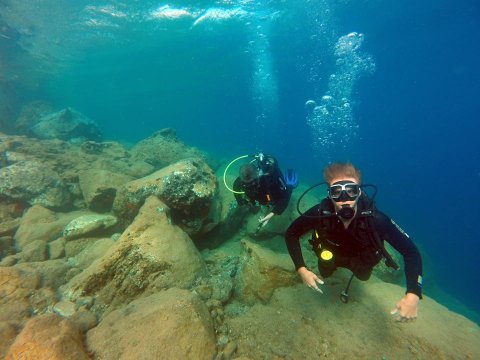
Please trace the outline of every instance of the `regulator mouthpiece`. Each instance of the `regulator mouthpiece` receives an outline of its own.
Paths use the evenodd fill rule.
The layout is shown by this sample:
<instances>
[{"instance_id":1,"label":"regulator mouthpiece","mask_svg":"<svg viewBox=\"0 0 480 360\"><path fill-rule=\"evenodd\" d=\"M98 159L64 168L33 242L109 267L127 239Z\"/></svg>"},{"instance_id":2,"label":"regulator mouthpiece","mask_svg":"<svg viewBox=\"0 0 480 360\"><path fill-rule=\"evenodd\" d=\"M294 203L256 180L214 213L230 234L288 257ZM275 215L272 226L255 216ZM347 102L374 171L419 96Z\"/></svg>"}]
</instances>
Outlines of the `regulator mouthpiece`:
<instances>
[{"instance_id":1,"label":"regulator mouthpiece","mask_svg":"<svg viewBox=\"0 0 480 360\"><path fill-rule=\"evenodd\" d=\"M346 220L353 218L355 212L354 208L350 207L349 205L345 204L346 205L342 205L342 207L337 213L338 216L344 219L348 219Z\"/></svg>"}]
</instances>

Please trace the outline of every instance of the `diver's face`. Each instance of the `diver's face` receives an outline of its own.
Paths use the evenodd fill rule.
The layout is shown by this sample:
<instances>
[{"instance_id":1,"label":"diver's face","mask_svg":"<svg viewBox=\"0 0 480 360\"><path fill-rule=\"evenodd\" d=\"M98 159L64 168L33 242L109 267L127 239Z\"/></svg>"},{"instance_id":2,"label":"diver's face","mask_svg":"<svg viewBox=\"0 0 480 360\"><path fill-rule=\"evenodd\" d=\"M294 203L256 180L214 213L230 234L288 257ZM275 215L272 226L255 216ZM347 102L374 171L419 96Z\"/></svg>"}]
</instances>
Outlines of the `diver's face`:
<instances>
[{"instance_id":1,"label":"diver's face","mask_svg":"<svg viewBox=\"0 0 480 360\"><path fill-rule=\"evenodd\" d=\"M352 177L340 177L338 178L334 178L329 184L329 196L333 203L336 211L346 205L355 209L359 196L361 193L358 180Z\"/></svg>"}]
</instances>

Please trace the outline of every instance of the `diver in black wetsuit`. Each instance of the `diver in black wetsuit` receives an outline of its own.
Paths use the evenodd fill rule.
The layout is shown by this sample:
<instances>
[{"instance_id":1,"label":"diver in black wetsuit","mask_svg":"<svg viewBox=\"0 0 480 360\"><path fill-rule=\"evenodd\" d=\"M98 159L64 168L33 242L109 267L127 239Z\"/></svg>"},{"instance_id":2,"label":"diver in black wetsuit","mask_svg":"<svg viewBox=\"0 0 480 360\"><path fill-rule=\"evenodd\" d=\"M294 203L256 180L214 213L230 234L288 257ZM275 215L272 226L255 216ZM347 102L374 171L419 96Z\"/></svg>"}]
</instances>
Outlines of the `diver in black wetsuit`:
<instances>
[{"instance_id":1,"label":"diver in black wetsuit","mask_svg":"<svg viewBox=\"0 0 480 360\"><path fill-rule=\"evenodd\" d=\"M406 294L397 304L391 314L399 314L399 321L410 321L416 319L419 300L422 296L422 261L418 249L405 232L392 220L380 211L372 209L372 203L362 191L360 171L349 163L332 163L324 169L324 177L329 188L327 197L319 204L311 208L294 221L286 231L285 238L287 247L296 269L305 284L311 288L321 292L317 284L323 284L323 280L306 268L299 243L300 236L309 231L313 231L311 244L319 259L318 266L321 276L326 279L339 267L349 268L355 277L361 280L368 280L374 267L382 258L386 258L386 264L394 268L399 268L385 249L382 241L386 241L404 257L407 288ZM348 302L348 286L346 292L342 293L342 301Z\"/></svg>"},{"instance_id":2,"label":"diver in black wetsuit","mask_svg":"<svg viewBox=\"0 0 480 360\"><path fill-rule=\"evenodd\" d=\"M270 207L270 212L264 217L259 219L260 227L264 227L273 216L282 214L287 207L291 196L292 190L298 181L295 175L295 182L286 181L279 167L276 159L273 156L261 154L256 156L254 161L244 165L240 169L240 174L233 183L233 189L236 200L239 205L249 205L254 206L258 204Z\"/></svg>"}]
</instances>

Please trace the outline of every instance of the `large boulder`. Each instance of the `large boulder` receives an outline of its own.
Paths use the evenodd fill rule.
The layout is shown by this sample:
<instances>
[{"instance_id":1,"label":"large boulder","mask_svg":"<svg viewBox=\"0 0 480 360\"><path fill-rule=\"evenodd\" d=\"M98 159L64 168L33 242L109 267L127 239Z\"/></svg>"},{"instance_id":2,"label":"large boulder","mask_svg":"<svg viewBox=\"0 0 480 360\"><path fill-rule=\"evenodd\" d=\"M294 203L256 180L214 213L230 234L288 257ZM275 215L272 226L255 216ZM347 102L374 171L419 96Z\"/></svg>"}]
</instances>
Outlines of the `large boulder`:
<instances>
[{"instance_id":1,"label":"large boulder","mask_svg":"<svg viewBox=\"0 0 480 360\"><path fill-rule=\"evenodd\" d=\"M226 304L232 299L235 275L236 275L238 271L239 257L236 249L239 244L235 243L234 248L209 250L202 251L202 255L207 265L208 276L204 277L196 282L194 290L207 302L213 302L219 305Z\"/></svg>"},{"instance_id":2,"label":"large boulder","mask_svg":"<svg viewBox=\"0 0 480 360\"><path fill-rule=\"evenodd\" d=\"M21 161L0 169L0 198L5 198L11 200L20 200L32 205L39 204L48 208L55 209L63 208L69 205L70 195L66 186L56 171L46 164L34 160L29 161Z\"/></svg>"},{"instance_id":3,"label":"large boulder","mask_svg":"<svg viewBox=\"0 0 480 360\"><path fill-rule=\"evenodd\" d=\"M0 201L18 204L18 208L27 204L38 203L50 208L57 208L61 206L68 208L84 208L85 204L93 210L99 212L110 211L117 188L130 180L142 177L152 173L155 169L150 165L141 161L132 162L130 154L121 144L113 142L97 142L91 141L85 142L80 145L59 140L42 140L20 136L10 136L0 133Z\"/></svg>"},{"instance_id":4,"label":"large boulder","mask_svg":"<svg viewBox=\"0 0 480 360\"><path fill-rule=\"evenodd\" d=\"M212 321L206 305L193 292L172 288L132 302L126 306L110 313L101 321L99 325L87 333L87 345L89 349L99 359L109 360L124 359L162 359L166 360L189 359L212 359L216 356L215 337Z\"/></svg>"},{"instance_id":5,"label":"large boulder","mask_svg":"<svg viewBox=\"0 0 480 360\"><path fill-rule=\"evenodd\" d=\"M10 236L14 234L18 227L20 223L20 218L10 219L8 219L4 220L0 218L0 237L5 236Z\"/></svg>"},{"instance_id":6,"label":"large boulder","mask_svg":"<svg viewBox=\"0 0 480 360\"><path fill-rule=\"evenodd\" d=\"M31 131L33 135L42 139L54 139L69 140L78 138L90 140L99 140L101 137L101 133L97 125L93 121L72 108L67 108L56 112L42 116L36 124L31 127Z\"/></svg>"},{"instance_id":7,"label":"large boulder","mask_svg":"<svg viewBox=\"0 0 480 360\"><path fill-rule=\"evenodd\" d=\"M18 229L20 222L21 211L23 210L23 206L20 204L10 204L0 203L0 259L15 253L13 237L14 233Z\"/></svg>"},{"instance_id":8,"label":"large boulder","mask_svg":"<svg viewBox=\"0 0 480 360\"><path fill-rule=\"evenodd\" d=\"M0 358L4 359L7 352L14 340L17 335L17 331L15 327L16 326L14 326L8 322L4 321L1 321L3 322L0 322Z\"/></svg>"},{"instance_id":9,"label":"large boulder","mask_svg":"<svg viewBox=\"0 0 480 360\"><path fill-rule=\"evenodd\" d=\"M8 256L15 254L16 251L14 247L14 241L12 236L0 236L0 259L2 259Z\"/></svg>"},{"instance_id":10,"label":"large boulder","mask_svg":"<svg viewBox=\"0 0 480 360\"><path fill-rule=\"evenodd\" d=\"M292 266L290 257L286 254L280 254L268 249L262 247L247 240L243 239L241 242L243 249L243 254L241 258L239 270L236 281L235 288L235 292L236 298L248 304L252 305L258 301L265 302L269 301L275 289L294 285L299 282L298 276L295 272Z\"/></svg>"},{"instance_id":11,"label":"large boulder","mask_svg":"<svg viewBox=\"0 0 480 360\"><path fill-rule=\"evenodd\" d=\"M145 177L127 183L118 191L114 202L113 209L123 224L129 224L147 197L154 195L161 199L172 211L172 217L175 222L191 235L201 232L203 226L208 220L217 187L216 177L210 167L202 161L191 159L185 159L155 172Z\"/></svg>"},{"instance_id":12,"label":"large boulder","mask_svg":"<svg viewBox=\"0 0 480 360\"><path fill-rule=\"evenodd\" d=\"M39 274L26 273L18 269L11 267L0 267L0 322L4 321L8 321L13 324L20 324L30 317L31 313L31 308L29 300L30 297L39 286L41 280Z\"/></svg>"},{"instance_id":13,"label":"large boulder","mask_svg":"<svg viewBox=\"0 0 480 360\"><path fill-rule=\"evenodd\" d=\"M28 209L28 210L21 219L19 227L14 236L16 246L18 250L22 250L24 246L36 240L42 240L48 242L55 240L62 236L63 231L66 225L74 219L86 214L86 212L78 211L67 213L56 213L39 205L35 205Z\"/></svg>"},{"instance_id":14,"label":"large boulder","mask_svg":"<svg viewBox=\"0 0 480 360\"><path fill-rule=\"evenodd\" d=\"M68 263L62 259L58 259L56 260L51 260L35 262L25 262L16 264L13 268L19 269L23 275L32 278L38 277L39 281L39 286L57 289L60 286L67 282L66 276L70 267Z\"/></svg>"},{"instance_id":15,"label":"large boulder","mask_svg":"<svg viewBox=\"0 0 480 360\"><path fill-rule=\"evenodd\" d=\"M126 150L124 146L115 142L105 142L85 141L80 146L80 155L89 160L82 167L76 166L76 169L80 176L83 176L83 184L89 186L85 181L84 172L93 169L99 169L106 170L114 174L112 180L112 185L116 186L121 178L121 173L132 178L130 180L142 177L152 173L156 170L152 165L140 160L132 160L130 153ZM100 177L105 177L106 174L99 173ZM99 177L100 183L101 185L103 180Z\"/></svg>"},{"instance_id":16,"label":"large boulder","mask_svg":"<svg viewBox=\"0 0 480 360\"><path fill-rule=\"evenodd\" d=\"M250 208L246 206L239 207L232 192L225 187L222 181L217 190L208 219L205 224L200 235L195 237L195 241L198 248L202 250L206 248L211 249L217 248L222 243L236 234L243 225L245 219L250 213ZM230 172L226 177L225 181L232 187L237 174ZM223 175L225 170L225 166L220 168L216 172L216 177L223 180Z\"/></svg>"},{"instance_id":17,"label":"large boulder","mask_svg":"<svg viewBox=\"0 0 480 360\"><path fill-rule=\"evenodd\" d=\"M78 253L75 256L68 258L68 263L72 266L82 269L85 269L89 266L96 260L106 254L109 248L115 244L114 240L107 238L103 238L99 239L90 239L95 240L90 243L87 243L85 247Z\"/></svg>"},{"instance_id":18,"label":"large boulder","mask_svg":"<svg viewBox=\"0 0 480 360\"><path fill-rule=\"evenodd\" d=\"M32 135L30 130L33 126L39 122L42 117L54 112L53 106L49 104L42 101L34 101L27 104L22 107L20 113L15 122L14 127L16 133L27 135Z\"/></svg>"},{"instance_id":19,"label":"large boulder","mask_svg":"<svg viewBox=\"0 0 480 360\"><path fill-rule=\"evenodd\" d=\"M86 295L96 295L95 309L100 312L108 305L115 307L128 303L134 299L162 289L173 287L187 288L191 286L196 278L204 274L205 268L204 261L187 234L171 222L168 207L156 197L148 197L134 221L105 255L71 280L63 289L63 293L68 300L75 300Z\"/></svg>"},{"instance_id":20,"label":"large boulder","mask_svg":"<svg viewBox=\"0 0 480 360\"><path fill-rule=\"evenodd\" d=\"M132 159L135 161L140 160L152 165L155 169L159 169L185 158L192 158L205 159L205 155L195 148L189 147L177 138L176 131L170 128L166 128L156 132L149 137L136 144L132 149Z\"/></svg>"},{"instance_id":21,"label":"large boulder","mask_svg":"<svg viewBox=\"0 0 480 360\"><path fill-rule=\"evenodd\" d=\"M101 169L89 169L79 174L79 183L85 202L90 210L101 212L107 212L111 210L117 191L121 186L130 181L133 180L132 177Z\"/></svg>"},{"instance_id":22,"label":"large boulder","mask_svg":"<svg viewBox=\"0 0 480 360\"><path fill-rule=\"evenodd\" d=\"M53 314L47 314L35 317L29 320L25 327L16 338L7 355L6 360L26 359L47 360L62 360L66 359L73 360L86 360L90 359L83 346L83 340L81 335L77 328L72 325L69 321L61 318Z\"/></svg>"},{"instance_id":23,"label":"large boulder","mask_svg":"<svg viewBox=\"0 0 480 360\"><path fill-rule=\"evenodd\" d=\"M17 254L19 262L41 262L47 260L48 256L48 246L46 241L42 240L36 240L31 242L24 246L21 252Z\"/></svg>"}]
</instances>

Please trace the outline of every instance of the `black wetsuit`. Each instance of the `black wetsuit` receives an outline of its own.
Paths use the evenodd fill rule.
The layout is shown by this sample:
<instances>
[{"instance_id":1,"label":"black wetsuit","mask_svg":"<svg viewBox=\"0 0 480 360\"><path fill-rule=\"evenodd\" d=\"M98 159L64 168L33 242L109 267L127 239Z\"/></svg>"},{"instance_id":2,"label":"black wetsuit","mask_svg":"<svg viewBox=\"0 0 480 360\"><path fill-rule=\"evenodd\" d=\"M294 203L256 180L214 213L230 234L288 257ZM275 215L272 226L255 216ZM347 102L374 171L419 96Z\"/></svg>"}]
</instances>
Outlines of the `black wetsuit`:
<instances>
[{"instance_id":1,"label":"black wetsuit","mask_svg":"<svg viewBox=\"0 0 480 360\"><path fill-rule=\"evenodd\" d=\"M266 155L262 162L257 160L257 166L261 173L258 179L249 184L245 184L238 178L234 181L233 188L236 191L244 191L244 194L234 194L239 205L255 205L256 200L259 204L271 206L271 211L277 215L282 214L287 207L292 193L292 189L286 185L285 180L276 160L272 156Z\"/></svg>"},{"instance_id":2,"label":"black wetsuit","mask_svg":"<svg viewBox=\"0 0 480 360\"><path fill-rule=\"evenodd\" d=\"M297 270L305 265L299 241L300 236L310 231L314 232L311 243L317 253L326 250L333 253L333 259L326 261L319 258L319 270L322 277L329 277L337 267L344 267L350 269L360 280L367 280L370 276L374 266L382 259L384 252L383 241L387 241L396 250L403 255L406 275L407 291L416 294L421 298L422 272L422 259L416 246L410 239L407 234L386 215L379 211L369 212L366 204L370 202L363 198L359 199L355 217L346 229L334 211L333 205L330 199L324 198L321 203L308 210L305 215L298 218L290 225L285 234L286 245ZM374 240L374 231L378 234L378 242Z\"/></svg>"}]
</instances>

